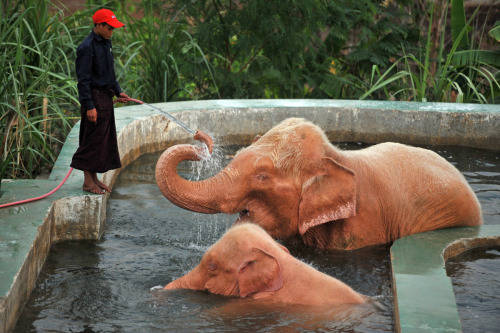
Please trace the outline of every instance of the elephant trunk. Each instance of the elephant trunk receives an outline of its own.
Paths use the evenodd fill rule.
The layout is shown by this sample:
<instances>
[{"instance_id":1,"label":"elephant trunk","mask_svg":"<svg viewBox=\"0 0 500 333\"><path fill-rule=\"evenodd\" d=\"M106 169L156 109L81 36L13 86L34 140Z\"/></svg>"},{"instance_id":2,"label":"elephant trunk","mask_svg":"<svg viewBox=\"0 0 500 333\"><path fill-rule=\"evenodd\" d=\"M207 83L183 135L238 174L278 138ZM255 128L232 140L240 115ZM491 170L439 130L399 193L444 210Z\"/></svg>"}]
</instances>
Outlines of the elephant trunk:
<instances>
[{"instance_id":1,"label":"elephant trunk","mask_svg":"<svg viewBox=\"0 0 500 333\"><path fill-rule=\"evenodd\" d=\"M166 198L178 206L196 212L212 214L221 212L232 213L222 206L226 203L231 194L229 189L233 188L229 177L227 168L223 170L218 174L205 180L197 181L186 180L177 173L177 167L179 163L186 160L195 161L201 161L203 150L195 146L186 144L169 147L160 157L156 166L156 179L159 189ZM206 143L211 154L213 146L213 143L210 137L204 133L199 131L195 134L194 138Z\"/></svg>"},{"instance_id":2,"label":"elephant trunk","mask_svg":"<svg viewBox=\"0 0 500 333\"><path fill-rule=\"evenodd\" d=\"M165 290L177 289L204 290L204 282L201 275L199 274L198 267L197 267L191 271L187 274L178 279L171 282L164 287Z\"/></svg>"},{"instance_id":3,"label":"elephant trunk","mask_svg":"<svg viewBox=\"0 0 500 333\"><path fill-rule=\"evenodd\" d=\"M182 278L180 278L171 282L164 287L165 290L178 289L192 289L188 287L188 285L185 280L184 277Z\"/></svg>"},{"instance_id":4,"label":"elephant trunk","mask_svg":"<svg viewBox=\"0 0 500 333\"><path fill-rule=\"evenodd\" d=\"M213 141L209 135L198 129L194 136L194 139L200 141L204 142L206 144L209 151L209 154L211 154L213 150Z\"/></svg>"}]
</instances>

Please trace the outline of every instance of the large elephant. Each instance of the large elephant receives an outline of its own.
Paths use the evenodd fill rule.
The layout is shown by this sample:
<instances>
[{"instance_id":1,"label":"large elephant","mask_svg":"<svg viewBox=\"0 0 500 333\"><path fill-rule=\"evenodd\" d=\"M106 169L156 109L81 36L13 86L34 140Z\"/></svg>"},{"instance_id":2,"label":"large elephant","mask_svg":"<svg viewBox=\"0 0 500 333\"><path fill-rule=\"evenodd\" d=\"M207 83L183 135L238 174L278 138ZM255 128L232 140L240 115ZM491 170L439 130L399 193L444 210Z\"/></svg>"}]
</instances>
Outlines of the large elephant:
<instances>
[{"instance_id":1,"label":"large elephant","mask_svg":"<svg viewBox=\"0 0 500 333\"><path fill-rule=\"evenodd\" d=\"M432 151L396 143L384 143L355 151L344 151L333 146L320 128L303 119L291 118L280 123L249 146L239 151L231 162L221 172L210 178L200 181L189 181L179 176L176 171L177 165L181 160L197 160L197 149L190 145L177 145L166 150L159 159L156 168L157 183L163 195L179 206L197 212L239 214L238 222L251 221L261 226L274 237L285 238L299 234L307 245L320 248L341 249L354 249L376 244L387 243L411 234L442 228L477 225L482 224L482 216L479 202L465 179L458 170L444 159Z\"/></svg>"},{"instance_id":2,"label":"large elephant","mask_svg":"<svg viewBox=\"0 0 500 333\"><path fill-rule=\"evenodd\" d=\"M285 303L311 305L355 304L361 304L368 301L367 297L358 293L344 283L313 268L290 255L289 251L275 241L261 228L254 224L244 223L233 227L215 244L205 253L199 265L184 276L166 285L163 289L183 289L202 290L221 295L253 299L268 299Z\"/></svg>"}]
</instances>

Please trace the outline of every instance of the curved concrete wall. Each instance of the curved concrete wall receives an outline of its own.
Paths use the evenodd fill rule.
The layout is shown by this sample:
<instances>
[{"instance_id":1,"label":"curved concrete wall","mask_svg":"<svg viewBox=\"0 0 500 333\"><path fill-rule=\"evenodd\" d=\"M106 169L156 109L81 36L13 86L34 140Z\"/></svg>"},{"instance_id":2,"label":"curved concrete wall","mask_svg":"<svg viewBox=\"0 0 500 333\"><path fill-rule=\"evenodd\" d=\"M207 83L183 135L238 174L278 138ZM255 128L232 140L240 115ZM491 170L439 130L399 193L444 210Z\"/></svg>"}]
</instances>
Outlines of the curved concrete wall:
<instances>
[{"instance_id":1,"label":"curved concrete wall","mask_svg":"<svg viewBox=\"0 0 500 333\"><path fill-rule=\"evenodd\" d=\"M463 252L480 247L500 246L500 225L485 225L476 227L443 229L412 235L395 241L391 248L392 285L394 298L395 328L397 332L461 332L461 326L451 279L446 275L445 261Z\"/></svg>"},{"instance_id":2,"label":"curved concrete wall","mask_svg":"<svg viewBox=\"0 0 500 333\"><path fill-rule=\"evenodd\" d=\"M336 100L219 100L190 102L160 103L155 106L175 116L193 129L200 129L211 135L217 145L248 145L256 134L262 134L284 119L291 117L304 117L323 128L332 142L355 141L370 143L393 141L411 144L455 145L500 150L500 107L493 105L388 102ZM13 208L0 210L0 245L16 243L16 247L2 246L0 266L0 332L9 332L13 327L23 305L30 293L52 243L69 239L98 239L105 229L106 196L89 194L81 189L83 182L83 173L75 170L60 190L47 199ZM119 146L123 167L144 153L161 150L180 142L192 142L191 135L162 115L140 105L116 108L116 117ZM5 203L46 193L60 182L68 171L72 156L78 145L78 123L70 133L48 180L40 181L7 180L2 183L3 194L0 203ZM112 186L120 170L113 170L103 175L103 181Z\"/></svg>"},{"instance_id":3,"label":"curved concrete wall","mask_svg":"<svg viewBox=\"0 0 500 333\"><path fill-rule=\"evenodd\" d=\"M500 149L500 106L492 105L468 105L437 103L420 103L361 101L301 100L232 100L228 101L207 101L168 103L155 105L166 112L175 113L176 117L195 129L199 128L213 135L228 144L248 144L255 135L264 133L281 121L290 117L303 117L319 125L333 142L348 141L359 141L369 143L392 141L413 144L456 145L492 149ZM178 132L161 138L167 140L180 136ZM165 130L167 125L163 125Z\"/></svg>"}]
</instances>

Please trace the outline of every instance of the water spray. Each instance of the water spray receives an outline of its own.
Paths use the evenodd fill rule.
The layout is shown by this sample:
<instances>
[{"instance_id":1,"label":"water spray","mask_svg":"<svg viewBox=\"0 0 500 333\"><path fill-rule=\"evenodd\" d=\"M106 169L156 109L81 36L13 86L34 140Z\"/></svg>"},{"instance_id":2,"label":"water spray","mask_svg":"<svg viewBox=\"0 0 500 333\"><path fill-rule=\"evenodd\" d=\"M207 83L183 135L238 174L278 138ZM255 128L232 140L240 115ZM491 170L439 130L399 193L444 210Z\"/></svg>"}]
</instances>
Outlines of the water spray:
<instances>
[{"instance_id":1,"label":"water spray","mask_svg":"<svg viewBox=\"0 0 500 333\"><path fill-rule=\"evenodd\" d=\"M161 113L171 120L178 124L180 126L188 132L193 135L197 134L196 133L195 131L190 128L184 123L178 119L174 117L168 113L150 104L143 102L143 101L131 98L122 98L121 100L125 102L133 102L144 105L145 106L153 110ZM116 103L119 100L115 100Z\"/></svg>"},{"instance_id":2,"label":"water spray","mask_svg":"<svg viewBox=\"0 0 500 333\"><path fill-rule=\"evenodd\" d=\"M126 102L134 102L146 106L151 109L160 113L180 126L189 133L193 135L194 139L199 141L203 143L207 146L209 154L208 155L212 154L213 148L213 141L210 136L200 130L194 131L184 123L167 112L164 111L159 108L152 105L144 102L140 100L132 98L121 98L114 101L114 103L119 101ZM202 158L207 157L202 154L200 157Z\"/></svg>"}]
</instances>

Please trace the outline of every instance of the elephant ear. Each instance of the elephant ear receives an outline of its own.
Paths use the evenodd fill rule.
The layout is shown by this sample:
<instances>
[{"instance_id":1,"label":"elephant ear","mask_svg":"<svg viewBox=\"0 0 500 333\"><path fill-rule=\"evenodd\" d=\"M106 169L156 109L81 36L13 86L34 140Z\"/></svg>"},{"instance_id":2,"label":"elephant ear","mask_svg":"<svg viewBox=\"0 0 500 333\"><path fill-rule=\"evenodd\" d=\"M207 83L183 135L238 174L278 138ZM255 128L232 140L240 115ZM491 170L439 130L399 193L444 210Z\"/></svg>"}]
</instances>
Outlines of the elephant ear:
<instances>
[{"instance_id":1,"label":"elephant ear","mask_svg":"<svg viewBox=\"0 0 500 333\"><path fill-rule=\"evenodd\" d=\"M273 256L258 248L252 248L251 255L250 254L239 268L238 277L238 282L240 293L240 297L245 297L252 293L277 291L283 287L283 278L280 266L278 260Z\"/></svg>"},{"instance_id":2,"label":"elephant ear","mask_svg":"<svg viewBox=\"0 0 500 333\"><path fill-rule=\"evenodd\" d=\"M302 236L310 228L332 221L348 218L356 215L356 192L355 173L347 168L339 164L330 158L323 157L321 166L304 184L299 209L299 231Z\"/></svg>"},{"instance_id":3,"label":"elephant ear","mask_svg":"<svg viewBox=\"0 0 500 333\"><path fill-rule=\"evenodd\" d=\"M252 142L252 144L258 141L262 136L258 134L254 137L254 138Z\"/></svg>"}]
</instances>

